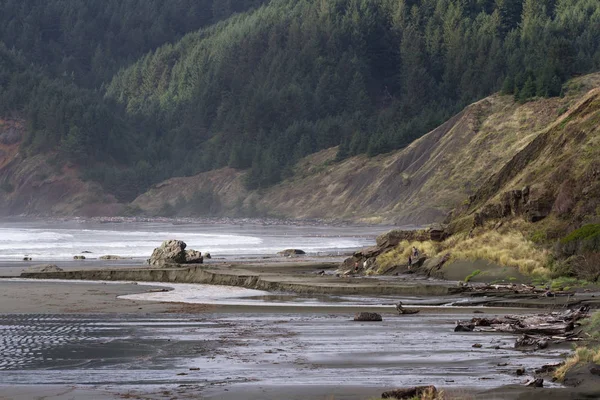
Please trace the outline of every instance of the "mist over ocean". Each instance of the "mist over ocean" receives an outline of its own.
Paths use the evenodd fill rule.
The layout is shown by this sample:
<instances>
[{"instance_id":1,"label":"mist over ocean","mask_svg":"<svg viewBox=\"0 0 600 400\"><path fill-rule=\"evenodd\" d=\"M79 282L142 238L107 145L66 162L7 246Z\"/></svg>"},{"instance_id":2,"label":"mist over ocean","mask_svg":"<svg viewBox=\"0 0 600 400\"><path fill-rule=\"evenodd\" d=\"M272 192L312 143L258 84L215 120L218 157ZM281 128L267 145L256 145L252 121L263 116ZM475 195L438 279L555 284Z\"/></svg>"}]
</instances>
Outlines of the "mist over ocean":
<instances>
[{"instance_id":1,"label":"mist over ocean","mask_svg":"<svg viewBox=\"0 0 600 400\"><path fill-rule=\"evenodd\" d=\"M374 244L376 235L390 229L385 227L346 227L271 225L225 224L207 224L203 223L175 224L168 222L132 222L110 223L71 221L4 221L0 221L0 260L20 260L25 256L33 257L34 261L53 260L70 260L75 255L83 254L88 258L96 258L105 255L116 255L126 257L147 258L162 241L169 239L177 239L185 241L189 248L211 253L215 257L238 257L264 255L273 255L286 248L299 248L310 254L341 254Z\"/></svg>"}]
</instances>

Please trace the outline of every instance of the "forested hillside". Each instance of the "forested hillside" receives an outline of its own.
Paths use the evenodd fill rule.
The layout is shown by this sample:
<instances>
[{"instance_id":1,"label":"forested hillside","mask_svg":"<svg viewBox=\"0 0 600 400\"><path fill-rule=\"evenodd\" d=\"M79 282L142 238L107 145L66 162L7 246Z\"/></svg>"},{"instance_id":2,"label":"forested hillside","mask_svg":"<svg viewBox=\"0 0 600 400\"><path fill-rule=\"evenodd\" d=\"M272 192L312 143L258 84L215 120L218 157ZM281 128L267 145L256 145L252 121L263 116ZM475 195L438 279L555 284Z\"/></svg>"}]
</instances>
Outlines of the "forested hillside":
<instances>
[{"instance_id":1,"label":"forested hillside","mask_svg":"<svg viewBox=\"0 0 600 400\"><path fill-rule=\"evenodd\" d=\"M286 176L286 168L302 156L341 143L340 158L365 152L372 155L403 147L441 123L469 103L502 88L523 101L535 96L558 96L563 81L570 76L600 67L600 2L588 0L528 0L524 1L466 0L335 0L319 1L273 0L255 12L236 16L206 31L188 36L175 45L167 45L148 55L115 77L108 90L108 96L127 106L127 112L146 122L144 131L148 132L145 154L150 154L155 162L166 161L180 176L227 165L237 168L251 168L247 184L251 188L268 186Z\"/></svg>"},{"instance_id":2,"label":"forested hillside","mask_svg":"<svg viewBox=\"0 0 600 400\"><path fill-rule=\"evenodd\" d=\"M127 201L154 183L171 176L189 175L225 166L250 170L245 183L248 188L265 188L289 175L293 162L315 151L339 145L338 159L363 153L371 156L406 146L470 103L501 89L523 103L537 96L559 96L563 82L570 77L600 69L600 2L593 0L251 0L108 1L91 3L81 0L0 0L0 53L0 113L21 116L29 129L22 148L30 154L59 150L60 158L80 165L86 178L101 182L108 191Z\"/></svg>"}]
</instances>

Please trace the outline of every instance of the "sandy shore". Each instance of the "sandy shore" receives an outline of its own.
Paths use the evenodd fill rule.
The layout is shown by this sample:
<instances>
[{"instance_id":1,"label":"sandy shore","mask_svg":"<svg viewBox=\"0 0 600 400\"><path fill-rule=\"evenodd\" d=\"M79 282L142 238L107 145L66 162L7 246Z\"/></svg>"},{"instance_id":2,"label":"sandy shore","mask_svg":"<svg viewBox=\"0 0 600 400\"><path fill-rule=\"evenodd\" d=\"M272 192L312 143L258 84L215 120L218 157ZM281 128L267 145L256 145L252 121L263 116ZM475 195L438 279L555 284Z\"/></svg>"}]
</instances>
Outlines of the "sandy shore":
<instances>
[{"instance_id":1,"label":"sandy shore","mask_svg":"<svg viewBox=\"0 0 600 400\"><path fill-rule=\"evenodd\" d=\"M162 303L157 301L125 300L117 296L147 292L165 287L121 282L64 282L0 280L0 326L4 330L0 350L6 361L0 365L0 399L122 399L289 399L364 400L378 396L385 390L403 386L436 384L452 398L493 399L540 399L580 398L595 393L593 389L542 390L522 387L528 377L517 377L513 371L524 365L529 373L541 365L561 360L566 349L558 348L528 354L513 349L513 335L453 333L454 321L467 316L481 306L424 308L415 316L399 316L393 310L365 305L346 307L332 305L309 307L298 304L287 306ZM333 276L316 276L316 264L249 264L224 268L224 274L259 274L265 281L283 278L287 282L309 280L318 286L333 283L351 288L393 287L397 283L358 278L337 278ZM377 311L383 314L384 323L353 323L351 319L355 311ZM517 311L504 308L489 308L483 315L495 315ZM447 299L427 297L416 301L444 303ZM39 354L27 355L40 339ZM484 344L478 350L471 346L476 343ZM522 309L517 312L538 312ZM65 269L78 269L73 265Z\"/></svg>"},{"instance_id":2,"label":"sandy shore","mask_svg":"<svg viewBox=\"0 0 600 400\"><path fill-rule=\"evenodd\" d=\"M434 383L450 393L469 394L471 399L495 386L519 383L526 378L515 376L512 370L524 364L530 371L535 366L558 360L563 349L526 355L513 349L511 335L454 334L454 320L473 312L469 308L428 310L414 316L402 317L392 311L384 312L384 323L356 323L351 321L354 308L237 306L163 303L117 299L119 295L146 292L154 287L128 283L32 282L0 281L0 311L4 364L0 365L0 398L13 399L97 399L129 398L144 399L332 399L363 400L379 396L383 390L409 385ZM477 342L485 344L480 350L471 348ZM29 354L32 348L40 348L39 353Z\"/></svg>"}]
</instances>

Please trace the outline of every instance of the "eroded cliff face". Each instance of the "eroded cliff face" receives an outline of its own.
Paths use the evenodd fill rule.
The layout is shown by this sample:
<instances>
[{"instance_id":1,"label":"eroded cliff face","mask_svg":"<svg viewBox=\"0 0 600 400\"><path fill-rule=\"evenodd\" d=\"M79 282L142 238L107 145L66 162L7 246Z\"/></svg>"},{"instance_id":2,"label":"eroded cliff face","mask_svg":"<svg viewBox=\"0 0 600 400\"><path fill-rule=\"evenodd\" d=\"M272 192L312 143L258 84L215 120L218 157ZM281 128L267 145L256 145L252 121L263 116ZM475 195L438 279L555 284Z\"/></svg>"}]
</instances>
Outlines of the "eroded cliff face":
<instances>
[{"instance_id":1,"label":"eroded cliff face","mask_svg":"<svg viewBox=\"0 0 600 400\"><path fill-rule=\"evenodd\" d=\"M221 213L233 215L246 212L305 219L316 218L349 220L358 222L414 224L425 224L444 220L450 210L466 205L470 196L475 196L480 188L496 175L523 168L523 162L515 164L515 157L531 159L527 152L530 145L534 146L544 132L568 118L578 120L578 114L568 111L589 96L589 91L600 86L600 73L575 79L567 88L566 96L560 98L542 99L524 104L515 103L511 96L494 95L471 105L439 127L402 150L373 158L358 156L335 163L336 148L325 150L307 157L298 163L293 177L270 189L258 192L247 192L243 187L243 172L227 169L200 174L189 178L174 178L160 184L133 202L145 212L156 213L167 204L174 206L180 198L191 199L190 193L212 191L222 204ZM547 154L549 163L560 160L560 151ZM505 184L493 186L490 193L509 189ZM537 195L538 185L532 184L533 196ZM515 189L522 189L527 180L523 180Z\"/></svg>"},{"instance_id":2,"label":"eroded cliff face","mask_svg":"<svg viewBox=\"0 0 600 400\"><path fill-rule=\"evenodd\" d=\"M588 92L531 141L528 145L518 152L499 170L483 183L477 192L461 207L455 211L454 221L463 226L482 226L490 222L497 222L515 217L522 217L530 223L543 222L537 225L541 231L556 231L557 234L600 219L600 87Z\"/></svg>"},{"instance_id":3,"label":"eroded cliff face","mask_svg":"<svg viewBox=\"0 0 600 400\"><path fill-rule=\"evenodd\" d=\"M122 207L116 201L114 197L103 192L99 185L91 182L83 182L79 177L78 171L74 168L53 162L55 154L43 154L27 157L23 154L20 148L25 132L24 121L12 119L2 119L0 123L0 215L79 215L83 216L110 215L118 214Z\"/></svg>"}]
</instances>

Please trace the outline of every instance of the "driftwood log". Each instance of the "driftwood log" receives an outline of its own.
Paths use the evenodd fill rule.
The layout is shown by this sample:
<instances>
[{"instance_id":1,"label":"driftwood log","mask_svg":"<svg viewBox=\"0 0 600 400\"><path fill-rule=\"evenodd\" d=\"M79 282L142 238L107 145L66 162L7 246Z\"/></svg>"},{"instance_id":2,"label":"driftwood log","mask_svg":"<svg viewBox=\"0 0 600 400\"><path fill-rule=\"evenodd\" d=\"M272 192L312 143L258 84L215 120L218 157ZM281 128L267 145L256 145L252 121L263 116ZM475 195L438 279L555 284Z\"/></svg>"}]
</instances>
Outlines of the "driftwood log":
<instances>
[{"instance_id":1,"label":"driftwood log","mask_svg":"<svg viewBox=\"0 0 600 400\"><path fill-rule=\"evenodd\" d=\"M578 321L588 316L589 307L582 307L576 310L568 310L560 313L556 312L546 314L526 315L509 315L498 318L473 318L467 321L458 321L454 330L456 332L497 332L523 334L516 342L515 347L524 348L530 347L540 349L548 347L548 343L558 343L566 341L574 341L579 340L574 331Z\"/></svg>"}]
</instances>

